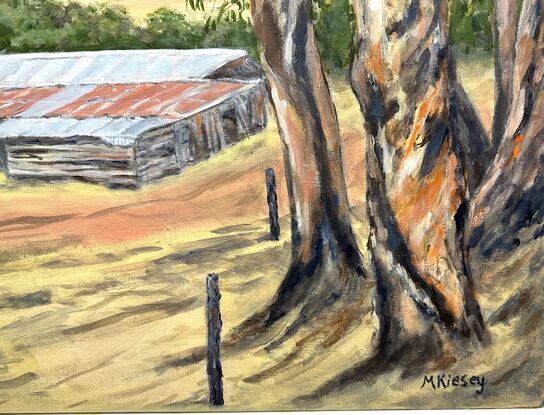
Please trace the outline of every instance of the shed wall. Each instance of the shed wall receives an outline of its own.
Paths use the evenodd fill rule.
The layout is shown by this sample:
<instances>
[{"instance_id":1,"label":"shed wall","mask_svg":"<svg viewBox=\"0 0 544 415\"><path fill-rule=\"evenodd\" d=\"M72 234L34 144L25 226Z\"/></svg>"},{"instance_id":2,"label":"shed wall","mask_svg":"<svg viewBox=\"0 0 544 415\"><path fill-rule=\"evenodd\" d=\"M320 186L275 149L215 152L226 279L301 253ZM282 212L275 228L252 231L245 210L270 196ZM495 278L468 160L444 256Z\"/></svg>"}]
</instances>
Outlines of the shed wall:
<instances>
[{"instance_id":1,"label":"shed wall","mask_svg":"<svg viewBox=\"0 0 544 415\"><path fill-rule=\"evenodd\" d=\"M136 170L140 183L144 184L168 175L177 174L189 165L208 158L223 149L227 146L261 130L266 126L265 90L263 84L259 83L252 88L215 106L186 118L171 125L152 130L141 135L135 142Z\"/></svg>"},{"instance_id":2,"label":"shed wall","mask_svg":"<svg viewBox=\"0 0 544 415\"><path fill-rule=\"evenodd\" d=\"M78 180L94 183L99 183L114 187L136 187L138 183L135 166L134 149L130 147L120 147L107 144L94 137L75 137L67 138L45 137L14 137L5 139L8 178L24 180L53 181Z\"/></svg>"}]
</instances>

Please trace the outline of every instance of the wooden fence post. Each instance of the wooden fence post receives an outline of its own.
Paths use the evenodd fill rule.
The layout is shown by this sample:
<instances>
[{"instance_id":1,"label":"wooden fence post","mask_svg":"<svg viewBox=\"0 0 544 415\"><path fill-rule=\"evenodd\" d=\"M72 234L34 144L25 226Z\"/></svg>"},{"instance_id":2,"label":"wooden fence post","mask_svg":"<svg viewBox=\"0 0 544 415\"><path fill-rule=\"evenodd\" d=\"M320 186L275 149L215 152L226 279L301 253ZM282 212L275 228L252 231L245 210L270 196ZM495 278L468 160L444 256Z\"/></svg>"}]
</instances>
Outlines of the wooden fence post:
<instances>
[{"instance_id":1,"label":"wooden fence post","mask_svg":"<svg viewBox=\"0 0 544 415\"><path fill-rule=\"evenodd\" d=\"M278 216L278 209L276 189L276 183L274 170L271 168L267 168L265 172L266 183L267 191L267 199L269 210L270 232L270 237L274 240L279 240L280 234L280 226Z\"/></svg>"},{"instance_id":2,"label":"wooden fence post","mask_svg":"<svg viewBox=\"0 0 544 415\"><path fill-rule=\"evenodd\" d=\"M220 299L221 297L219 287L218 276L212 273L207 276L207 315L208 337L207 364L207 370L209 389L209 404L216 406L222 406L224 403L223 395L222 370L220 356L220 341L222 325L220 310Z\"/></svg>"}]
</instances>

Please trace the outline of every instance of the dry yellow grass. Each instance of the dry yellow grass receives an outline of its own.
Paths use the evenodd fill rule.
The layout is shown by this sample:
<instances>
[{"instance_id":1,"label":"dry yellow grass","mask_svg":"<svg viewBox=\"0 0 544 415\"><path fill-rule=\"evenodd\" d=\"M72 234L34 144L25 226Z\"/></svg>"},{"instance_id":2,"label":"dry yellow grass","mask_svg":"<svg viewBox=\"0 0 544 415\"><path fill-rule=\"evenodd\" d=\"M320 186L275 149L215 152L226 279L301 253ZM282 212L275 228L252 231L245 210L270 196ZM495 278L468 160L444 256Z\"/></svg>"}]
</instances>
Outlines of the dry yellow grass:
<instances>
[{"instance_id":1,"label":"dry yellow grass","mask_svg":"<svg viewBox=\"0 0 544 415\"><path fill-rule=\"evenodd\" d=\"M257 242L267 231L264 170L269 164L277 168L281 214L286 212L286 193L281 171L281 149L275 126L271 124L267 130L176 176L139 191L112 191L102 187L77 183L33 185L2 181L0 224L0 237L6 242L0 251L0 267L2 291L0 314L0 352L5 366L0 381L0 411L133 410L174 408L204 392L205 376L201 363L183 370L168 367L168 363L205 340L204 301L204 278L209 271L221 275L222 307L226 331L238 324L266 301L275 290L288 264L289 252L288 219L282 218L283 236L281 242ZM235 389L228 384L264 364L269 359L264 356L238 368L237 359L225 359L226 391ZM338 94L342 123L359 117L350 92L344 86ZM360 160L356 153L347 155L354 199L361 199ZM355 149L360 138L352 130L349 140Z\"/></svg>"},{"instance_id":2,"label":"dry yellow grass","mask_svg":"<svg viewBox=\"0 0 544 415\"><path fill-rule=\"evenodd\" d=\"M205 343L205 277L208 272L219 273L225 334L272 298L289 262L289 240L284 191L280 193L283 235L280 242L258 241L267 231L263 168L273 164L281 174L281 153L276 129L272 124L267 130L174 177L140 191L113 191L86 184L24 185L5 182L0 192L0 235L5 243L0 252L0 411L147 411L208 410L205 362L197 362L180 367L179 359ZM301 403L295 399L310 393L327 380L369 356L373 325L369 315L334 347L334 353L303 349L289 365L282 364L298 347L291 342L270 353L258 347L223 355L226 410L313 408L344 409L378 407L520 406L540 403L540 392L530 380L541 375L541 329L538 318L541 301L526 311L527 322L515 316L490 326L494 345L477 355L470 356L448 369L453 373L485 374L488 384L483 398L470 390L457 389L442 393L421 388L421 378L402 379L396 371L379 377L373 385L356 383L320 399ZM502 302L525 289L542 294L539 243L502 263L490 264L482 275L480 297L484 314L489 320ZM351 200L357 207L363 203L361 129L358 109L344 82L336 82L335 95L346 148L345 152ZM469 94L488 106L479 106L480 113L489 112L491 83L489 67L485 67L485 77L472 75L472 64L459 65ZM354 220L360 241L364 240L365 224ZM38 218L60 216L51 224ZM195 197L191 185L202 190ZM109 241L105 235L117 235Z\"/></svg>"}]
</instances>

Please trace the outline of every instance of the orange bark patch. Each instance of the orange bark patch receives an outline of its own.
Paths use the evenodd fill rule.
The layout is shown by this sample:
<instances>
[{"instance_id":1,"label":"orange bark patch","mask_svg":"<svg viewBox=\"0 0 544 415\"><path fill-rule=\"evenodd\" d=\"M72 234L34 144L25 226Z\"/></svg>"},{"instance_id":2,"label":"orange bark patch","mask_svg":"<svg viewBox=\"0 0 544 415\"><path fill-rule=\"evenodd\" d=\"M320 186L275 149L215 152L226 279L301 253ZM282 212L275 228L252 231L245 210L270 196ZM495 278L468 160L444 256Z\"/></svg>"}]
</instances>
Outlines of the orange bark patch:
<instances>
[{"instance_id":1,"label":"orange bark patch","mask_svg":"<svg viewBox=\"0 0 544 415\"><path fill-rule=\"evenodd\" d=\"M425 99L417 108L413 125L408 141L408 145L403 160L405 160L414 148L417 139L424 133L423 129L425 122L429 115L438 112L439 108L439 104L437 101L438 91L437 87L433 87Z\"/></svg>"},{"instance_id":2,"label":"orange bark patch","mask_svg":"<svg viewBox=\"0 0 544 415\"><path fill-rule=\"evenodd\" d=\"M514 139L514 145L511 156L510 157L508 161L508 165L512 163L514 159L518 157L520 149L520 145L524 138L523 134L518 134Z\"/></svg>"},{"instance_id":3,"label":"orange bark patch","mask_svg":"<svg viewBox=\"0 0 544 415\"><path fill-rule=\"evenodd\" d=\"M433 242L430 246L427 257L434 262L438 260L443 252L444 245L443 241L445 236L445 228L444 224L439 224L434 227L434 235Z\"/></svg>"},{"instance_id":4,"label":"orange bark patch","mask_svg":"<svg viewBox=\"0 0 544 415\"><path fill-rule=\"evenodd\" d=\"M433 208L438 203L438 197L446 175L446 160L442 160L444 155L440 155L435 167L429 175L421 180L411 177L405 180L397 190L392 202L393 209L398 213L399 226L408 230L410 225L416 222L420 222L426 212Z\"/></svg>"},{"instance_id":5,"label":"orange bark patch","mask_svg":"<svg viewBox=\"0 0 544 415\"><path fill-rule=\"evenodd\" d=\"M457 315L461 312L462 304L456 285L456 273L449 270L446 266L449 254L446 245L446 240L453 230L453 216L460 205L463 183L459 183L455 173L456 167L459 162L454 154L448 154L448 148L445 144L438 155L434 169L424 179L419 179L419 175L407 177L395 190L392 198L392 206L402 234L407 242L412 254L412 260L421 277L429 284L435 287L447 300L447 307L453 314Z\"/></svg>"},{"instance_id":6,"label":"orange bark patch","mask_svg":"<svg viewBox=\"0 0 544 415\"><path fill-rule=\"evenodd\" d=\"M367 66L370 72L373 73L376 79L380 84L384 84L385 80L384 71L384 64L382 52L380 43L377 42L371 47L369 55L367 59Z\"/></svg>"}]
</instances>

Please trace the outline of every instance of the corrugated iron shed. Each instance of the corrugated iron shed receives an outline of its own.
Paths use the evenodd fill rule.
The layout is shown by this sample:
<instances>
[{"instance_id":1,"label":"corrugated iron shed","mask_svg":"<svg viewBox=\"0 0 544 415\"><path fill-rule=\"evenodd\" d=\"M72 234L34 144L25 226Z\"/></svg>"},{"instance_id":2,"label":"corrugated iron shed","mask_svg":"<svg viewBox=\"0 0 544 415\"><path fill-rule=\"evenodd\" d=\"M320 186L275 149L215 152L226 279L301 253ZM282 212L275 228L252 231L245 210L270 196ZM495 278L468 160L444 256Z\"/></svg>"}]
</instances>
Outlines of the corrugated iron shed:
<instances>
[{"instance_id":1,"label":"corrugated iron shed","mask_svg":"<svg viewBox=\"0 0 544 415\"><path fill-rule=\"evenodd\" d=\"M83 52L0 56L0 144L6 169L10 177L46 180L76 179L109 184L135 186L179 171L188 164L202 159L251 133L264 127L266 120L264 91L258 67L244 51L217 49L183 51L171 50Z\"/></svg>"}]
</instances>

